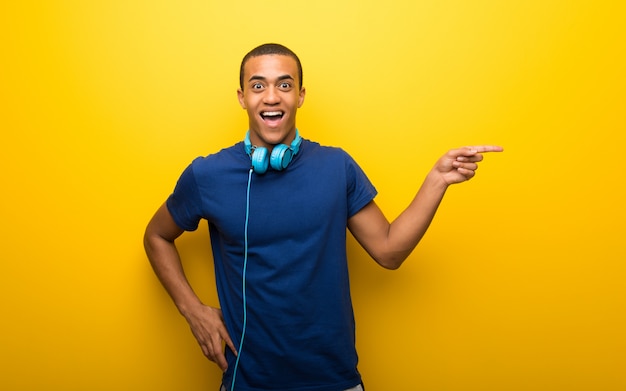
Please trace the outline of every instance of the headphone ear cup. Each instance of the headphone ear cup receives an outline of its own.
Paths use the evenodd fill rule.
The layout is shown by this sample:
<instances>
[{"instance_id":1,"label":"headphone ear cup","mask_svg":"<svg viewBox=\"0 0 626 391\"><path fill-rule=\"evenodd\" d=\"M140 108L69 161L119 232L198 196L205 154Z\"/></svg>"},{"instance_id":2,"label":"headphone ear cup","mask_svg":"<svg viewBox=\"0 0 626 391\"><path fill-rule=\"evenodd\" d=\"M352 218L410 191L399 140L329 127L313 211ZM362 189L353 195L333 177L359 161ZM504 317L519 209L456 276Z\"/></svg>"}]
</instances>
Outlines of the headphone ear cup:
<instances>
[{"instance_id":1,"label":"headphone ear cup","mask_svg":"<svg viewBox=\"0 0 626 391\"><path fill-rule=\"evenodd\" d=\"M269 162L268 155L268 150L263 147L258 147L254 149L254 150L251 156L251 162L254 172L258 174L263 174L267 171Z\"/></svg>"},{"instance_id":2,"label":"headphone ear cup","mask_svg":"<svg viewBox=\"0 0 626 391\"><path fill-rule=\"evenodd\" d=\"M271 154L270 159L270 164L273 169L278 171L282 171L284 169L288 166L292 159L292 153L291 149L287 146L283 144L279 144L274 147Z\"/></svg>"}]
</instances>

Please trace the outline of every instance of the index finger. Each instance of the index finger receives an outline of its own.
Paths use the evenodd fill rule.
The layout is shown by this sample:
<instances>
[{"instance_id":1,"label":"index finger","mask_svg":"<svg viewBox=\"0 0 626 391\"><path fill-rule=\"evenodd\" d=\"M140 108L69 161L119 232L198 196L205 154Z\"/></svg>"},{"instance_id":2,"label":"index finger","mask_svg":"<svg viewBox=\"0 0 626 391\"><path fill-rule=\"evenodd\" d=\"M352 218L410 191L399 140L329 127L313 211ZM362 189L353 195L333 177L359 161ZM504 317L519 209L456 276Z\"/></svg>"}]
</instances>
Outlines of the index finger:
<instances>
[{"instance_id":1,"label":"index finger","mask_svg":"<svg viewBox=\"0 0 626 391\"><path fill-rule=\"evenodd\" d=\"M494 152L501 152L504 150L503 147L495 145L480 145L478 146L469 146L465 147L469 152L473 154L475 153Z\"/></svg>"},{"instance_id":2,"label":"index finger","mask_svg":"<svg viewBox=\"0 0 626 391\"><path fill-rule=\"evenodd\" d=\"M237 349L234 344L229 335L226 333L227 334L222 336L222 337L224 341L227 346L234 354L236 357L238 354L238 353Z\"/></svg>"}]
</instances>

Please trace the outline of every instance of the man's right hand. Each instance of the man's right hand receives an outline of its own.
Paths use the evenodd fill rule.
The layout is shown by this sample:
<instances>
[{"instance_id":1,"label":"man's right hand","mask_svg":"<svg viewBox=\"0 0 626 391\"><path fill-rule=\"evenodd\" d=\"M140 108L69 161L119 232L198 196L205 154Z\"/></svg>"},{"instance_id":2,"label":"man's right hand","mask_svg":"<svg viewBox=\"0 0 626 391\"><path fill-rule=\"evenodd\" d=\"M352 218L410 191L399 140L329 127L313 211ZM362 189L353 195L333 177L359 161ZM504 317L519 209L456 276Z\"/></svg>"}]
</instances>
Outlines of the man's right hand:
<instances>
[{"instance_id":1,"label":"man's right hand","mask_svg":"<svg viewBox=\"0 0 626 391\"><path fill-rule=\"evenodd\" d=\"M236 356L237 351L229 335L224 323L222 312L220 309L201 304L193 309L183 314L188 322L192 332L199 344L205 356L219 366L225 372L228 366L223 350L223 342L227 345Z\"/></svg>"}]
</instances>

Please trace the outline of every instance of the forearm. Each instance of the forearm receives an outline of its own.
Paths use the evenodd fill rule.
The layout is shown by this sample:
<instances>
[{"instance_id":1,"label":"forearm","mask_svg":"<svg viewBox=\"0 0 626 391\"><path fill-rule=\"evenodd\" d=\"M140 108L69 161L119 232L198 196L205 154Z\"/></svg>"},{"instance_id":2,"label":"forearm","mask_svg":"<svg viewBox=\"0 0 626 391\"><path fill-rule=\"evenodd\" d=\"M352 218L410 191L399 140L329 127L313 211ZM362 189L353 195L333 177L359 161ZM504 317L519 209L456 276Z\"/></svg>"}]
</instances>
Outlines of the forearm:
<instances>
[{"instance_id":1,"label":"forearm","mask_svg":"<svg viewBox=\"0 0 626 391\"><path fill-rule=\"evenodd\" d=\"M403 212L390 224L387 239L387 254L384 266L393 269L399 267L415 248L421 240L427 231L446 192L448 185L440 176L431 171L427 176L413 200Z\"/></svg>"},{"instance_id":2,"label":"forearm","mask_svg":"<svg viewBox=\"0 0 626 391\"><path fill-rule=\"evenodd\" d=\"M376 203L372 201L348 220L348 227L355 238L378 264L388 269L397 269L410 254L423 237L429 226L447 189L448 185L440 176L431 171L427 176L413 200L403 212L390 224Z\"/></svg>"},{"instance_id":3,"label":"forearm","mask_svg":"<svg viewBox=\"0 0 626 391\"><path fill-rule=\"evenodd\" d=\"M169 233L164 236L158 233L159 221L163 221L162 217L168 215L163 207L148 226L144 239L146 253L155 272L162 284L169 294L180 312L186 319L205 356L216 363L224 372L228 366L222 347L223 341L233 353L238 354L234 344L224 324L221 309L204 305L193 291L184 273L180 257L173 240L183 231L176 227L172 221L167 218L169 228L164 231Z\"/></svg>"},{"instance_id":4,"label":"forearm","mask_svg":"<svg viewBox=\"0 0 626 391\"><path fill-rule=\"evenodd\" d=\"M444 156L439 159L427 176L417 195L405 211L390 225L387 237L388 243L388 248L397 249L391 266L398 267L420 241L430 225L449 185L464 182L474 177L478 162L482 161L483 157L481 153L488 152L499 152L503 150L500 146L473 146L450 150Z\"/></svg>"},{"instance_id":5,"label":"forearm","mask_svg":"<svg viewBox=\"0 0 626 391\"><path fill-rule=\"evenodd\" d=\"M144 245L148 258L155 273L166 290L181 313L186 316L190 309L201 304L200 300L191 287L185 275L180 258L179 254L173 241L169 241L157 235L147 232L144 241Z\"/></svg>"},{"instance_id":6,"label":"forearm","mask_svg":"<svg viewBox=\"0 0 626 391\"><path fill-rule=\"evenodd\" d=\"M373 200L349 219L348 227L357 240L373 258L382 266L389 269L397 269L410 254L424 236L432 221L449 185L463 182L472 178L475 174L478 162L482 161L482 152L499 152L503 150L500 146L473 146L450 150L440 158L425 179L417 194L407 208L390 224Z\"/></svg>"}]
</instances>

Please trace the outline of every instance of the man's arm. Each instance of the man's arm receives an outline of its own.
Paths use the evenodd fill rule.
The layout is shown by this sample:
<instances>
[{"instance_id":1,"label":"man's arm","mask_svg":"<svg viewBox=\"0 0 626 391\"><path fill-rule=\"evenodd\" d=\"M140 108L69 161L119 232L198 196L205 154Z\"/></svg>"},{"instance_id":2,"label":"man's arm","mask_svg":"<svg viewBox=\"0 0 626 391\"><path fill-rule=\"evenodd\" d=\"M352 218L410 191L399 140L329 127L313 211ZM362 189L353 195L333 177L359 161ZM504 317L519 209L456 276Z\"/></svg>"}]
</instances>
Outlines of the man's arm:
<instances>
[{"instance_id":1,"label":"man's arm","mask_svg":"<svg viewBox=\"0 0 626 391\"><path fill-rule=\"evenodd\" d=\"M174 221L165 204L163 204L157 211L147 226L144 237L144 245L147 255L154 270L160 281L171 297L180 312L186 319L205 356L216 363L222 370L226 370L227 364L223 351L222 340L236 355L236 350L223 322L222 314L220 309L207 306L202 303L191 287L184 273L180 257L174 242L183 232Z\"/></svg>"},{"instance_id":2,"label":"man's arm","mask_svg":"<svg viewBox=\"0 0 626 391\"><path fill-rule=\"evenodd\" d=\"M473 146L451 150L439 159L426 178L415 197L406 209L390 224L375 202L371 202L348 220L348 227L355 238L373 258L382 266L389 269L397 269L409 255L417 245L426 232L441 202L449 185L466 181L473 177L484 152L501 152L503 148L496 146Z\"/></svg>"}]
</instances>

